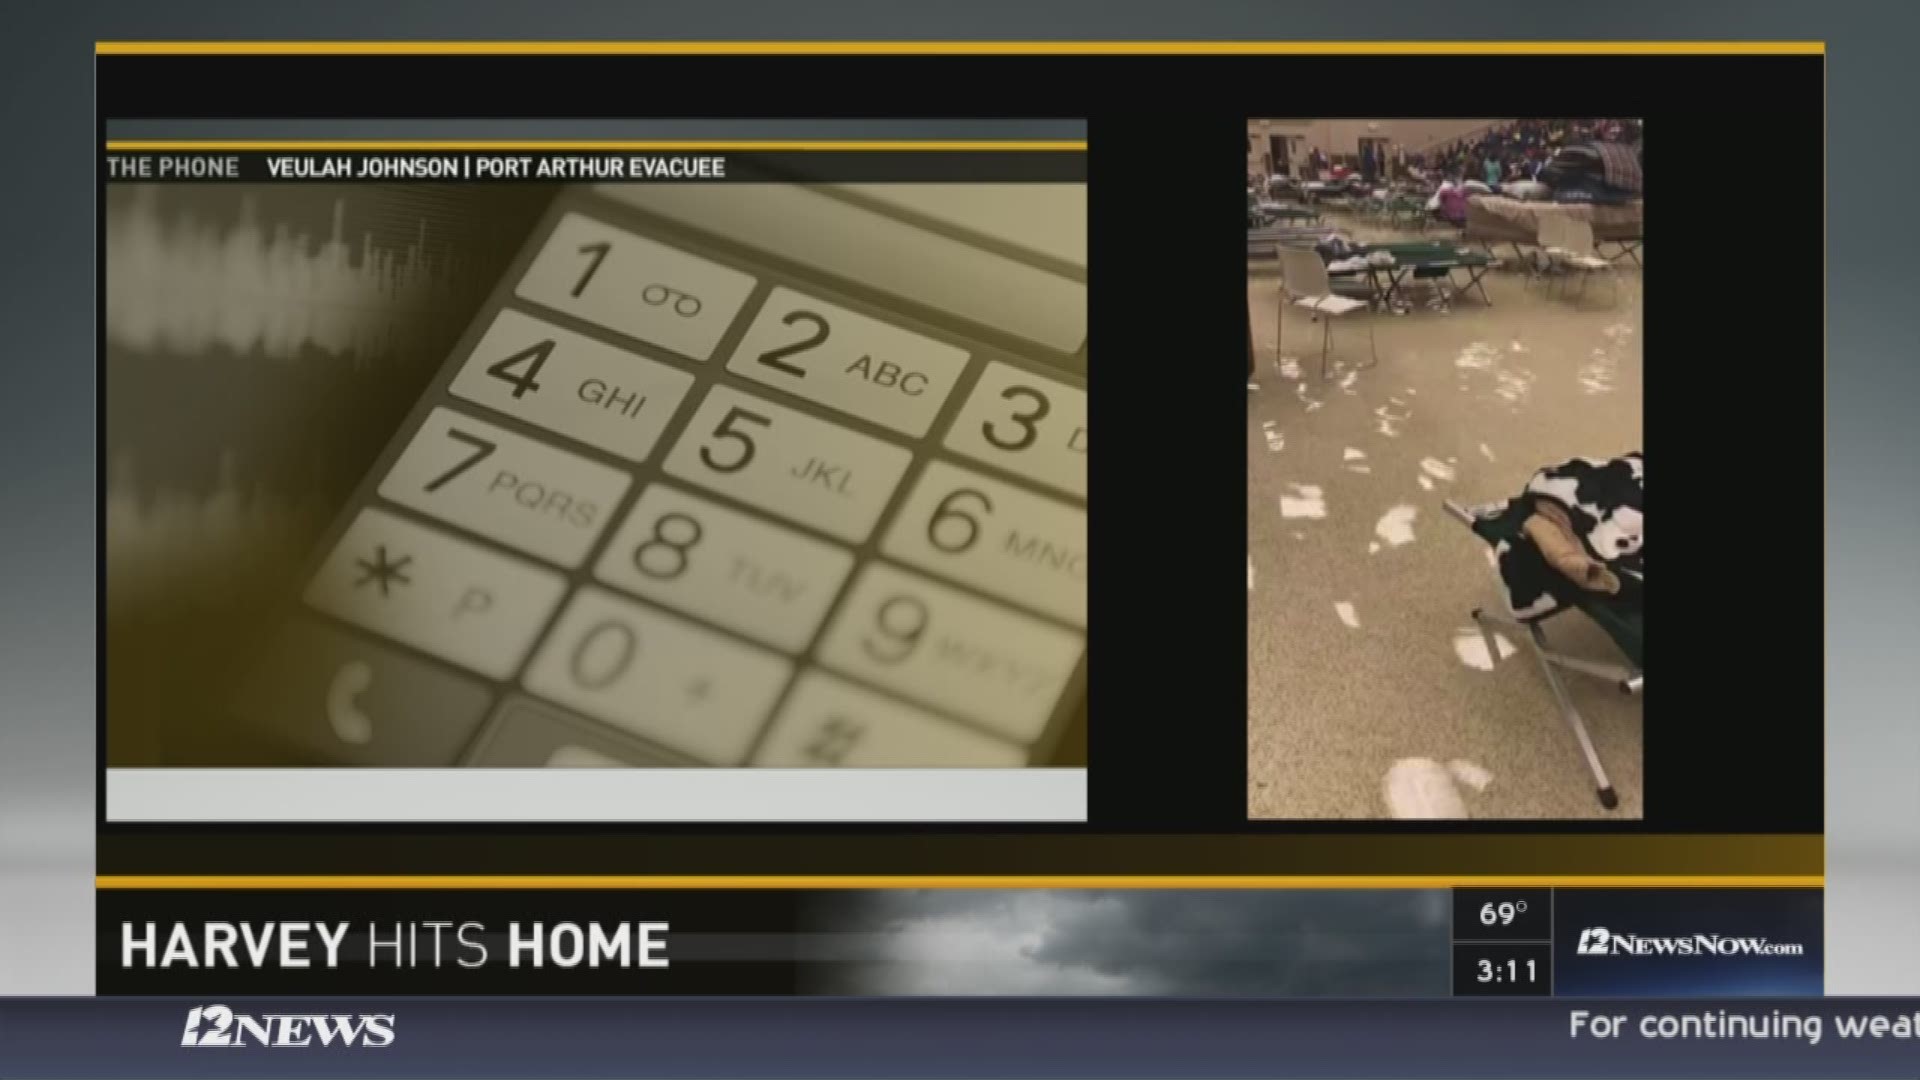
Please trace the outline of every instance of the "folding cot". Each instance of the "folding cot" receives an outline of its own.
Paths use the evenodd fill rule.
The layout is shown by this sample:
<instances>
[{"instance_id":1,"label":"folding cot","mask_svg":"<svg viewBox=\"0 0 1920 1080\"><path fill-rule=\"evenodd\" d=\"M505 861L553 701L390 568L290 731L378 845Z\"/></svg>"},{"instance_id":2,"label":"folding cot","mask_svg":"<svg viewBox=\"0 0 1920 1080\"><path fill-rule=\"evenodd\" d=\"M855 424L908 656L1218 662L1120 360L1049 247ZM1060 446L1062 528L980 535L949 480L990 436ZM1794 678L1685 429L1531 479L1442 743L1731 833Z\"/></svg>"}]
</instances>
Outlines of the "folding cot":
<instances>
[{"instance_id":1,"label":"folding cot","mask_svg":"<svg viewBox=\"0 0 1920 1080\"><path fill-rule=\"evenodd\" d=\"M1470 509L1448 499L1444 508L1492 548L1506 608L1505 615L1477 607L1470 614L1484 638L1491 658L1500 656L1493 633L1496 626L1515 632L1538 661L1558 708L1577 741L1594 780L1601 806L1614 810L1619 801L1582 716L1558 672L1565 670L1610 682L1622 693L1639 696L1643 689L1644 639L1643 545L1643 455L1637 452L1608 461L1576 459L1538 471L1519 497ZM1582 611L1612 639L1627 663L1606 663L1560 653L1551 647L1541 624L1572 609Z\"/></svg>"}]
</instances>

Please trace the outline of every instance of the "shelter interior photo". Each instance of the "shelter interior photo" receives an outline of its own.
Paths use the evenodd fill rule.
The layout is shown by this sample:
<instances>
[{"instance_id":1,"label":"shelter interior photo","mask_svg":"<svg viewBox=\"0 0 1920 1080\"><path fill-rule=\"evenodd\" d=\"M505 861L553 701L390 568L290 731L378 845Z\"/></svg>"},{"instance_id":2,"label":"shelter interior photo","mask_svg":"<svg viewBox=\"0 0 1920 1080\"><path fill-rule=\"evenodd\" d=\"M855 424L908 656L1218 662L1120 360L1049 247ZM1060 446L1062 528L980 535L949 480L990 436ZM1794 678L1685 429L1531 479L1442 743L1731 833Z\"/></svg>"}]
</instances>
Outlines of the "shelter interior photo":
<instances>
[{"instance_id":1,"label":"shelter interior photo","mask_svg":"<svg viewBox=\"0 0 1920 1080\"><path fill-rule=\"evenodd\" d=\"M1248 124L1248 814L1254 819L1633 819L1643 817L1642 134L1639 119L1251 119Z\"/></svg>"}]
</instances>

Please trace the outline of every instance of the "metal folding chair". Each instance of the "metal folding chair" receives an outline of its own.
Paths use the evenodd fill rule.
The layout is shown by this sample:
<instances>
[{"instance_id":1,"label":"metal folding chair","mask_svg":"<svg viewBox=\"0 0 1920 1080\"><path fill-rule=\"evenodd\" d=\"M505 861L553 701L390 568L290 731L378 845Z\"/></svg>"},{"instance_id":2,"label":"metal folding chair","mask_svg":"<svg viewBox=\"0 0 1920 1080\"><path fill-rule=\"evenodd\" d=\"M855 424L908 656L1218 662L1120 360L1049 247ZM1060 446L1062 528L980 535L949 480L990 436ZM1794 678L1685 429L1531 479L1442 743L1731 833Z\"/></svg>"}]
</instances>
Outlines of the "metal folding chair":
<instances>
[{"instance_id":1,"label":"metal folding chair","mask_svg":"<svg viewBox=\"0 0 1920 1080\"><path fill-rule=\"evenodd\" d=\"M1327 378L1333 320L1356 311L1367 311L1371 306L1368 301L1335 294L1325 266L1318 252L1310 248L1282 247L1279 251L1283 278L1281 301L1276 308L1276 350L1283 340L1285 310L1290 306L1308 310L1323 322L1322 377ZM1368 330L1371 360L1366 366L1371 367L1378 362L1373 325L1369 319Z\"/></svg>"}]
</instances>

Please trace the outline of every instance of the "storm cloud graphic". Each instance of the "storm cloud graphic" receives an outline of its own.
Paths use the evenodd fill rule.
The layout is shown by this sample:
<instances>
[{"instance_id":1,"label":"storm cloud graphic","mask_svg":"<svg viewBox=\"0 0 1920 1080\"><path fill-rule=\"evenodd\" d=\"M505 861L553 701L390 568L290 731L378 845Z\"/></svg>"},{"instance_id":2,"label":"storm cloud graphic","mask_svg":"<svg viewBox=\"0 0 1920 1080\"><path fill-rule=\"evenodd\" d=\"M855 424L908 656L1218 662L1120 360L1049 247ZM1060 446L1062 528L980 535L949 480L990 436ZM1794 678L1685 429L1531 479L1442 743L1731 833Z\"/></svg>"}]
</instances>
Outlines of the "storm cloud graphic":
<instances>
[{"instance_id":1,"label":"storm cloud graphic","mask_svg":"<svg viewBox=\"0 0 1920 1080\"><path fill-rule=\"evenodd\" d=\"M1441 890L1260 890L903 890L822 897L816 927L830 933L858 933L865 943L857 958L835 965L826 992L874 995L1099 995L1231 997L1444 997L1450 985L1449 895Z\"/></svg>"}]
</instances>

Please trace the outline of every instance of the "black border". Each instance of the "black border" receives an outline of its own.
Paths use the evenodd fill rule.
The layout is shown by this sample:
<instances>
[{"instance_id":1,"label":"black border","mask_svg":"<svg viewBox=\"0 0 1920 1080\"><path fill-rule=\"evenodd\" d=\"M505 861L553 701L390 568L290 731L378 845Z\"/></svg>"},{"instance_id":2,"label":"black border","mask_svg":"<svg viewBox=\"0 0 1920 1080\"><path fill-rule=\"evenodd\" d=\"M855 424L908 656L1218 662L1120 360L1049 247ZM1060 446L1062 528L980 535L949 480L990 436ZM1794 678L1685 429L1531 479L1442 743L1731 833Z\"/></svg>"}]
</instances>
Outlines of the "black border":
<instances>
[{"instance_id":1,"label":"black border","mask_svg":"<svg viewBox=\"0 0 1920 1080\"><path fill-rule=\"evenodd\" d=\"M1093 814L1099 843L1139 845L1092 859L1142 872L1198 859L1222 873L1315 872L1262 843L1256 866L1227 837L1319 836L1563 835L1697 833L1819 833L1824 811L1822 726L1794 719L1824 713L1824 686L1799 673L1824 659L1820 455L1785 450L1744 466L1773 472L1733 479L1740 498L1725 496L1727 458L1709 430L1687 433L1686 413L1711 400L1795 439L1821 429L1820 399L1760 383L1726 390L1719 370L1755 355L1801 374L1821 356L1824 330L1800 304L1781 304L1716 343L1702 313L1747 313L1763 302L1732 275L1686 266L1690 251L1752 253L1757 225L1780 211L1760 184L1693 184L1688 178L1726 175L1726 146L1804 144L1794 162L1823 161L1825 57L1816 55L1415 56L523 57L98 57L100 117L182 115L619 115L636 107L619 84L667 87L648 110L685 116L768 115L765 85L786 86L777 115L874 114L873 85L890 85L885 111L917 116L1086 115L1090 129L1092 334L1149 355L1182 357L1192 396L1179 409L1192 440L1177 451L1202 460L1244 460L1236 425L1210 431L1192 418L1231 412L1241 391L1197 359L1238 349L1241 320L1231 177L1242 170L1247 115L1408 115L1409 88L1471 85L1528 91L1528 114L1643 116L1650 126L1651 228L1662 236L1648 316L1648 441L1688 444L1662 468L1677 566L1756 497L1803 501L1786 560L1754 550L1713 571L1729 579L1768 582L1749 598L1764 619L1795 631L1791 643L1738 641L1732 632L1753 616L1704 603L1689 638L1729 639L1687 658L1693 668L1741 652L1740 672L1771 671L1782 685L1728 699L1708 681L1657 691L1662 721L1647 725L1648 816L1642 822L1244 822L1244 616L1200 643L1232 658L1233 681L1127 688L1130 715L1179 718L1234 713L1171 748L1148 739L1092 739ZM568 861L604 869L721 835L779 845L808 834L874 873L894 870L902 844L923 845L935 837L882 827L790 831L610 826L439 827L435 828L101 825L100 869L153 862L135 849L152 839L201 868L275 865L253 838L301 836L303 852L325 866L365 865L364 840L380 835L400 849L439 838L486 836L518 853L497 861L539 860L536 849L567 837ZM1180 615L1223 614L1238 601L1237 571L1223 562L1173 582L1094 587L1089 622L1107 627L1141 596ZM1778 296L1821 294L1822 244L1804 222L1767 233ZM1165 636L1104 634L1089 672L1165 668L1168 647L1194 635L1178 626ZM1044 841L1023 855L1012 829L943 829L949 852L992 838L1005 851L962 859L972 873L1049 861ZM1090 506L1113 505L1127 478L1151 475L1156 455L1113 445L1094 458ZM1164 387L1095 379L1091 409L1118 431L1128 410L1164 402ZM1195 506L1223 492L1240 505L1238 465L1225 479L1199 470L1181 492ZM1159 782L1150 805L1108 805L1105 785L1131 776ZM1184 269L1177 283L1122 269L1131 249ZM1208 547L1246 524L1223 511L1206 529ZM1223 842L1173 857L1180 834L1205 834ZM1086 829L1019 829L1021 836L1095 839ZM1190 301L1169 312L1168 289Z\"/></svg>"}]
</instances>

